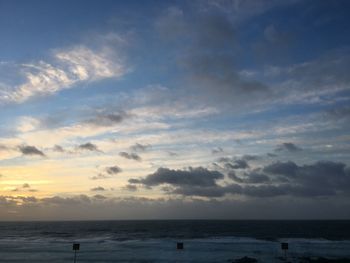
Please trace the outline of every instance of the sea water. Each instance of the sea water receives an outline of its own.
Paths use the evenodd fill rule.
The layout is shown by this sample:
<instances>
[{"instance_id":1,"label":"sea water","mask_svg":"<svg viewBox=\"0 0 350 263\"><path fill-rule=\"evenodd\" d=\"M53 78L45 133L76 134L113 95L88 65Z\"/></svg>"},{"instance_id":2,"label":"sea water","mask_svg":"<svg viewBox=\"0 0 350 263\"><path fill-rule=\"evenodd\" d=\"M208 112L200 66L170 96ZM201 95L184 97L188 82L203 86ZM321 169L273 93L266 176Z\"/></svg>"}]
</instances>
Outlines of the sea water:
<instances>
[{"instance_id":1,"label":"sea water","mask_svg":"<svg viewBox=\"0 0 350 263\"><path fill-rule=\"evenodd\" d=\"M77 253L77 262L213 262L232 262L236 259L246 256L255 258L262 262L281 262L281 258L285 255L280 246L280 242L288 242L287 260L291 262L298 262L299 257L319 257L336 258L345 257L350 258L350 221L249 221L177 220L155 221L100 221L46 222L0 222L0 262L47 262L54 263L73 262L74 254L72 247L72 243L80 243L80 249ZM184 242L184 250L176 250L176 242Z\"/></svg>"}]
</instances>

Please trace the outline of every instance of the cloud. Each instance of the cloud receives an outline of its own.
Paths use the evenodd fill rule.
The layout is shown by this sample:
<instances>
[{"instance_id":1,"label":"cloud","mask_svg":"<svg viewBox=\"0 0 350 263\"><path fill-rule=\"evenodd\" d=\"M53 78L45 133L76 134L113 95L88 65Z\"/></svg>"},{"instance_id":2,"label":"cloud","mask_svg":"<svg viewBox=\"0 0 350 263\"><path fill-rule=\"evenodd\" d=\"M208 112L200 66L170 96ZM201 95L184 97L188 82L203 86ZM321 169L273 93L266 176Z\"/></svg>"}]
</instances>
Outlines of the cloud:
<instances>
[{"instance_id":1,"label":"cloud","mask_svg":"<svg viewBox=\"0 0 350 263\"><path fill-rule=\"evenodd\" d=\"M258 170L254 170L250 171L244 173L243 176L237 176L235 172L234 171L230 171L228 174L228 177L234 181L238 183L251 184L262 184L266 183L270 181L270 179L267 175L260 172L259 169Z\"/></svg>"},{"instance_id":2,"label":"cloud","mask_svg":"<svg viewBox=\"0 0 350 263\"><path fill-rule=\"evenodd\" d=\"M327 118L339 120L346 120L350 118L350 107L348 106L344 107L341 107L333 108L327 111L326 110L325 117Z\"/></svg>"},{"instance_id":3,"label":"cloud","mask_svg":"<svg viewBox=\"0 0 350 263\"><path fill-rule=\"evenodd\" d=\"M181 56L176 57L180 70L186 73L183 79L187 90L183 92L189 101L212 103L227 106L238 105L242 108L252 103L258 103L268 96L270 92L269 87L257 80L242 77L237 66L237 62L239 55L239 41L237 38L236 28L229 15L223 13L209 12L192 14L192 19L189 20L183 10L176 8L171 8L160 17L157 25L162 37L172 45L185 42L189 44L179 51ZM193 96L188 95L188 89L193 90ZM242 105L242 101L248 102ZM178 44L174 47L178 48Z\"/></svg>"},{"instance_id":4,"label":"cloud","mask_svg":"<svg viewBox=\"0 0 350 263\"><path fill-rule=\"evenodd\" d=\"M210 12L217 11L225 13L229 15L233 20L237 22L249 19L255 16L260 15L274 8L281 6L285 6L290 5L299 1L300 0L288 0L284 1L270 0L263 1L255 0L247 0L243 1L239 0L229 0L231 1L223 0L214 0L210 1L198 1L198 3L202 12Z\"/></svg>"},{"instance_id":5,"label":"cloud","mask_svg":"<svg viewBox=\"0 0 350 263\"><path fill-rule=\"evenodd\" d=\"M194 168L190 167L186 170L174 170L166 168L160 168L154 173L146 176L146 177L138 179L130 179L128 183L135 184L142 184L148 186L156 186L166 184L177 186L198 186L205 187L216 186L216 180L224 178L224 175L217 171L211 171L202 167L198 167Z\"/></svg>"},{"instance_id":6,"label":"cloud","mask_svg":"<svg viewBox=\"0 0 350 263\"><path fill-rule=\"evenodd\" d=\"M268 173L285 177L290 182L289 186L291 187L289 190L290 194L308 196L325 196L332 195L349 193L350 177L347 169L344 163L328 161L320 161L313 164L299 166L292 162L278 162L264 167L263 170Z\"/></svg>"},{"instance_id":7,"label":"cloud","mask_svg":"<svg viewBox=\"0 0 350 263\"><path fill-rule=\"evenodd\" d=\"M24 77L24 83L16 86L0 90L0 101L21 103L34 96L52 95L62 90L74 87L78 82L90 82L112 77L119 78L129 71L124 64L120 56L117 55L115 51L109 47L105 47L94 50L82 45L78 45L70 48L59 50L54 50L49 63L42 60L29 64L21 64Z\"/></svg>"},{"instance_id":8,"label":"cloud","mask_svg":"<svg viewBox=\"0 0 350 263\"><path fill-rule=\"evenodd\" d=\"M224 151L221 147L217 147L217 148L212 149L212 154L219 154L224 152Z\"/></svg>"},{"instance_id":9,"label":"cloud","mask_svg":"<svg viewBox=\"0 0 350 263\"><path fill-rule=\"evenodd\" d=\"M7 151L8 149L8 147L6 145L0 144L0 151Z\"/></svg>"},{"instance_id":10,"label":"cloud","mask_svg":"<svg viewBox=\"0 0 350 263\"><path fill-rule=\"evenodd\" d=\"M136 152L138 151L142 152L147 150L147 149L151 147L151 145L147 144L143 144L137 143L133 145L129 148L132 150Z\"/></svg>"},{"instance_id":11,"label":"cloud","mask_svg":"<svg viewBox=\"0 0 350 263\"><path fill-rule=\"evenodd\" d=\"M90 191L105 191L107 190L103 187L100 186L92 188L91 187Z\"/></svg>"},{"instance_id":12,"label":"cloud","mask_svg":"<svg viewBox=\"0 0 350 263\"><path fill-rule=\"evenodd\" d=\"M58 145L56 145L53 147L53 151L57 152L61 152L61 153L65 152L65 151L62 146Z\"/></svg>"},{"instance_id":13,"label":"cloud","mask_svg":"<svg viewBox=\"0 0 350 263\"><path fill-rule=\"evenodd\" d=\"M269 157L273 158L279 156L273 153L267 153L266 155Z\"/></svg>"},{"instance_id":14,"label":"cloud","mask_svg":"<svg viewBox=\"0 0 350 263\"><path fill-rule=\"evenodd\" d=\"M120 152L119 155L124 158L137 161L141 161L142 160L140 156L138 154L134 153Z\"/></svg>"},{"instance_id":15,"label":"cloud","mask_svg":"<svg viewBox=\"0 0 350 263\"><path fill-rule=\"evenodd\" d=\"M107 197L103 195L99 194L97 194L93 196L94 199L103 200L107 199Z\"/></svg>"},{"instance_id":16,"label":"cloud","mask_svg":"<svg viewBox=\"0 0 350 263\"><path fill-rule=\"evenodd\" d=\"M163 186L161 189L168 194L172 195L197 196L210 198L217 197L222 197L226 195L242 195L250 197L262 197L289 196L309 198L323 196L328 196L346 195L350 194L350 169L345 164L328 161L321 161L312 164L299 166L292 162L279 162L270 164L266 166L243 172L238 175L233 171L228 171L227 176L236 183L219 184L220 180L224 179L224 174L218 171L211 171L203 167L189 168L186 170L174 170L166 168L159 168L157 171L142 178L132 178L128 180L129 184L135 185L139 184L148 187Z\"/></svg>"},{"instance_id":17,"label":"cloud","mask_svg":"<svg viewBox=\"0 0 350 263\"><path fill-rule=\"evenodd\" d=\"M93 118L88 120L87 123L89 123L96 126L102 126L106 127L116 125L114 124L118 124L125 120L125 118L130 117L126 112L122 111L115 113L103 113L98 114Z\"/></svg>"},{"instance_id":18,"label":"cloud","mask_svg":"<svg viewBox=\"0 0 350 263\"><path fill-rule=\"evenodd\" d=\"M244 183L253 184L257 184L266 183L270 181L270 178L266 175L262 173L258 170L252 170L254 171L245 172L244 175L245 176L243 181Z\"/></svg>"},{"instance_id":19,"label":"cloud","mask_svg":"<svg viewBox=\"0 0 350 263\"><path fill-rule=\"evenodd\" d=\"M284 151L291 152L295 152L302 151L302 148L301 148L297 146L293 143L289 142L286 142L281 144L276 147L275 151L279 152Z\"/></svg>"},{"instance_id":20,"label":"cloud","mask_svg":"<svg viewBox=\"0 0 350 263\"><path fill-rule=\"evenodd\" d=\"M19 151L24 155L37 155L43 157L45 157L45 154L34 146L24 145L22 145L18 147Z\"/></svg>"},{"instance_id":21,"label":"cloud","mask_svg":"<svg viewBox=\"0 0 350 263\"><path fill-rule=\"evenodd\" d=\"M25 218L29 220L55 220L112 219L204 219L304 219L322 218L323 219L345 219L349 218L350 204L348 199L321 199L305 201L305 199L293 198L292 202L290 198L280 196L273 199L266 196L263 198L256 198L228 200L189 198L159 198L129 197L111 198L104 196L97 196L78 195L66 197L57 196L42 198L38 198L31 196L0 196L0 207L3 220L17 220ZM253 187L248 190L252 193L256 192ZM272 190L266 188L264 193L268 195L268 190ZM16 214L10 213L15 210ZM260 189L261 193L264 191Z\"/></svg>"},{"instance_id":22,"label":"cloud","mask_svg":"<svg viewBox=\"0 0 350 263\"><path fill-rule=\"evenodd\" d=\"M92 143L89 142L87 143L82 144L76 147L81 150L92 151L100 152L100 151L97 146L98 145L96 145Z\"/></svg>"},{"instance_id":23,"label":"cloud","mask_svg":"<svg viewBox=\"0 0 350 263\"><path fill-rule=\"evenodd\" d=\"M298 166L293 162L290 161L286 162L276 162L268 165L263 168L263 171L267 173L278 175L283 175L287 177L291 177L295 176L298 169Z\"/></svg>"},{"instance_id":24,"label":"cloud","mask_svg":"<svg viewBox=\"0 0 350 263\"><path fill-rule=\"evenodd\" d=\"M261 158L261 156L255 155L244 155L243 154L242 159L246 161L251 161L260 160Z\"/></svg>"},{"instance_id":25,"label":"cloud","mask_svg":"<svg viewBox=\"0 0 350 263\"><path fill-rule=\"evenodd\" d=\"M246 159L237 159L226 157L222 157L218 159L218 162L223 163L226 169L244 169L249 168L249 165ZM249 159L251 158L246 158Z\"/></svg>"},{"instance_id":26,"label":"cloud","mask_svg":"<svg viewBox=\"0 0 350 263\"><path fill-rule=\"evenodd\" d=\"M119 167L115 165L115 166L106 167L106 172L111 175L117 174L123 171L122 170L120 167Z\"/></svg>"},{"instance_id":27,"label":"cloud","mask_svg":"<svg viewBox=\"0 0 350 263\"><path fill-rule=\"evenodd\" d=\"M138 190L137 186L132 184L128 184L126 185L122 188L128 191L134 192Z\"/></svg>"},{"instance_id":28,"label":"cloud","mask_svg":"<svg viewBox=\"0 0 350 263\"><path fill-rule=\"evenodd\" d=\"M90 179L94 180L107 179L111 178L111 176L109 175L107 175L103 173L99 173L96 175L91 177Z\"/></svg>"},{"instance_id":29,"label":"cloud","mask_svg":"<svg viewBox=\"0 0 350 263\"><path fill-rule=\"evenodd\" d=\"M350 78L346 71L350 64L349 47L345 47L345 48L333 49L324 53L319 57L315 59L284 67L273 67L266 72L266 75L272 78L278 78L282 79L274 89L278 98L277 102L285 104L294 104L309 103L327 104L335 99L340 93L349 89ZM284 92L288 89L288 93Z\"/></svg>"},{"instance_id":30,"label":"cloud","mask_svg":"<svg viewBox=\"0 0 350 263\"><path fill-rule=\"evenodd\" d=\"M230 171L229 173L228 171L228 177L234 181L238 183L243 183L244 181L241 177L237 176L235 172L234 171Z\"/></svg>"}]
</instances>

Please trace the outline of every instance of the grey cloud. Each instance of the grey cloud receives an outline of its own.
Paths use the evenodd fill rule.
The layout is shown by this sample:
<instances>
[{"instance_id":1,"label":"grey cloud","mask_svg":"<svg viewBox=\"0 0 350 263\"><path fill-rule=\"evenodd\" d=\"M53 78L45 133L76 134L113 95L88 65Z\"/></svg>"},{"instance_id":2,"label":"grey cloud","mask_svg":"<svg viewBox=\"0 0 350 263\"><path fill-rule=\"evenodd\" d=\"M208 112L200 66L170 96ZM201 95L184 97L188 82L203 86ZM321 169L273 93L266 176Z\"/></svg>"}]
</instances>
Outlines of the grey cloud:
<instances>
[{"instance_id":1,"label":"grey cloud","mask_svg":"<svg viewBox=\"0 0 350 263\"><path fill-rule=\"evenodd\" d=\"M62 146L58 145L56 145L53 147L53 151L57 152L61 152L61 153L65 152L65 151Z\"/></svg>"},{"instance_id":2,"label":"grey cloud","mask_svg":"<svg viewBox=\"0 0 350 263\"><path fill-rule=\"evenodd\" d=\"M140 184L149 187L167 185L161 189L167 193L186 196L219 197L225 196L226 194L243 195L254 197L267 197L284 196L309 197L345 195L350 194L350 169L345 164L328 161L323 161L312 164L299 166L292 162L279 162L268 165L264 167L244 172L242 176L238 176L231 170L228 174L229 178L239 184L218 185L217 181L223 179L224 175L217 171L210 171L201 167L184 170L173 170L165 168L160 168L154 173L138 179L133 178L129 180L129 184Z\"/></svg>"},{"instance_id":3,"label":"grey cloud","mask_svg":"<svg viewBox=\"0 0 350 263\"><path fill-rule=\"evenodd\" d=\"M96 145L92 143L88 142L89 143L85 143L78 146L76 147L80 150L93 151L101 152L100 151L97 146L98 145Z\"/></svg>"},{"instance_id":4,"label":"grey cloud","mask_svg":"<svg viewBox=\"0 0 350 263\"><path fill-rule=\"evenodd\" d=\"M262 30L260 38L254 42L252 46L254 51L258 58L262 63L266 64L266 60L270 64L277 64L281 62L285 61L290 58L290 51L291 47L295 44L295 38L296 33L292 31L281 30L278 25L273 24L269 24Z\"/></svg>"},{"instance_id":5,"label":"grey cloud","mask_svg":"<svg viewBox=\"0 0 350 263\"><path fill-rule=\"evenodd\" d=\"M269 157L273 158L279 156L273 153L267 153L266 155Z\"/></svg>"},{"instance_id":6,"label":"grey cloud","mask_svg":"<svg viewBox=\"0 0 350 263\"><path fill-rule=\"evenodd\" d=\"M265 183L270 181L270 178L266 175L258 171L254 170L253 171L247 172L243 175L245 175L245 179L244 181L245 183L256 184L261 183Z\"/></svg>"},{"instance_id":7,"label":"grey cloud","mask_svg":"<svg viewBox=\"0 0 350 263\"><path fill-rule=\"evenodd\" d=\"M237 159L239 160L233 160L235 161L225 163L225 167L228 169L244 169L249 168L249 166L247 162L248 161L246 161L242 159Z\"/></svg>"},{"instance_id":8,"label":"grey cloud","mask_svg":"<svg viewBox=\"0 0 350 263\"><path fill-rule=\"evenodd\" d=\"M286 142L281 144L276 147L275 151L280 152L280 151L295 152L302 151L302 148L301 148L297 146L293 143L289 142Z\"/></svg>"},{"instance_id":9,"label":"grey cloud","mask_svg":"<svg viewBox=\"0 0 350 263\"><path fill-rule=\"evenodd\" d=\"M168 184L176 186L183 186L187 185L192 186L200 186L205 187L216 186L216 180L223 179L224 175L217 171L211 171L205 168L201 167L197 167L195 168L189 167L188 170L174 170L166 168L160 168L154 173L146 176L146 177L138 179L130 179L128 183L135 183L142 184L148 186L156 186L164 184Z\"/></svg>"},{"instance_id":10,"label":"grey cloud","mask_svg":"<svg viewBox=\"0 0 350 263\"><path fill-rule=\"evenodd\" d=\"M114 219L204 219L291 219L313 219L316 217L322 219L348 219L350 215L350 203L348 199L334 197L330 198L312 199L305 202L305 199L295 198L291 199L281 195L273 198L253 198L229 200L189 198L163 198L155 199L131 197L101 199L85 196L59 197L59 196L41 199L29 196L0 196L1 215L4 220L16 220L25 218L29 220L83 220ZM240 188L233 185L231 192L241 192ZM249 192L256 192L254 188L250 188ZM18 213L10 213L15 210Z\"/></svg>"},{"instance_id":11,"label":"grey cloud","mask_svg":"<svg viewBox=\"0 0 350 263\"><path fill-rule=\"evenodd\" d=\"M246 172L245 171L244 176L237 176L235 172L234 171L230 171L228 174L228 177L232 180L238 183L251 184L257 184L266 183L270 181L270 178L266 175L260 172L258 171L260 170L254 170L252 171Z\"/></svg>"},{"instance_id":12,"label":"grey cloud","mask_svg":"<svg viewBox=\"0 0 350 263\"><path fill-rule=\"evenodd\" d=\"M300 0L288 0L284 1L272 0L261 1L255 0L247 0L243 1L239 0L233 0L229 1L225 0L213 0L211 1L197 1L200 5L202 12L206 12L217 11L229 14L232 19L238 22L244 20L251 18L254 16L262 14L273 8L275 8L279 6L283 6L290 5L299 1Z\"/></svg>"},{"instance_id":13,"label":"grey cloud","mask_svg":"<svg viewBox=\"0 0 350 263\"><path fill-rule=\"evenodd\" d=\"M278 175L283 175L289 177L294 177L298 169L298 166L293 162L289 161L287 162L279 162L273 163L264 167L263 170L264 172L273 174Z\"/></svg>"},{"instance_id":14,"label":"grey cloud","mask_svg":"<svg viewBox=\"0 0 350 263\"><path fill-rule=\"evenodd\" d=\"M123 171L122 170L122 169L116 165L114 166L106 167L106 172L111 175L117 174Z\"/></svg>"},{"instance_id":15,"label":"grey cloud","mask_svg":"<svg viewBox=\"0 0 350 263\"><path fill-rule=\"evenodd\" d=\"M92 188L91 187L90 191L105 191L107 190L103 187L100 186Z\"/></svg>"},{"instance_id":16,"label":"grey cloud","mask_svg":"<svg viewBox=\"0 0 350 263\"><path fill-rule=\"evenodd\" d=\"M197 52L192 52L182 61L182 65L188 74L189 84L195 88L197 92L197 96L205 101L217 103L220 101L226 105L230 103L241 101L252 103L258 103L259 101L252 98L259 96L261 102L269 93L269 88L262 83L252 80L243 79L238 72L234 63L235 59L226 54L227 55L216 54L209 51L205 52L205 47L202 53L197 53L201 51L197 48Z\"/></svg>"},{"instance_id":17,"label":"grey cloud","mask_svg":"<svg viewBox=\"0 0 350 263\"><path fill-rule=\"evenodd\" d=\"M224 151L221 147L217 147L217 148L212 149L212 154L217 154L225 152Z\"/></svg>"},{"instance_id":18,"label":"grey cloud","mask_svg":"<svg viewBox=\"0 0 350 263\"><path fill-rule=\"evenodd\" d=\"M79 204L87 204L91 203L91 199L86 195L76 195L78 196L70 197L64 197L56 196L44 198L41 199L41 201L47 204L57 205L72 206Z\"/></svg>"},{"instance_id":19,"label":"grey cloud","mask_svg":"<svg viewBox=\"0 0 350 263\"><path fill-rule=\"evenodd\" d=\"M133 184L127 184L123 189L127 190L128 191L134 192L138 190L137 186Z\"/></svg>"},{"instance_id":20,"label":"grey cloud","mask_svg":"<svg viewBox=\"0 0 350 263\"><path fill-rule=\"evenodd\" d=\"M107 179L112 178L110 177L112 176L108 175L102 173L98 173L97 175L91 177L90 179L94 180Z\"/></svg>"},{"instance_id":21,"label":"grey cloud","mask_svg":"<svg viewBox=\"0 0 350 263\"><path fill-rule=\"evenodd\" d=\"M187 84L187 89L193 88L195 97L188 97L188 93L186 90L188 99L196 100L200 99L210 103L215 103L219 102L227 106L237 105L233 102L247 101L257 103L269 94L269 88L261 82L242 77L239 73L236 62L240 54L235 25L231 21L228 16L222 13L198 13L194 19L188 20L181 10L177 10L177 12L170 12L166 15L160 18L163 31L166 31L166 37L173 40L174 43L188 43L182 52L182 56L177 58L179 67L186 73L185 79ZM181 30L172 31L171 28L181 28ZM254 100L253 96L258 96L260 100ZM239 103L240 107L247 105Z\"/></svg>"},{"instance_id":22,"label":"grey cloud","mask_svg":"<svg viewBox=\"0 0 350 263\"><path fill-rule=\"evenodd\" d=\"M141 161L142 160L140 156L138 154L134 153L120 152L119 155L124 158L133 160L137 161Z\"/></svg>"},{"instance_id":23,"label":"grey cloud","mask_svg":"<svg viewBox=\"0 0 350 263\"><path fill-rule=\"evenodd\" d=\"M334 195L338 193L341 194L346 194L350 193L350 177L348 173L348 169L344 163L328 161L320 161L313 164L299 166L292 162L278 162L267 166L263 169L265 172L281 176L285 176L289 180L292 194L298 195L311 196Z\"/></svg>"},{"instance_id":24,"label":"grey cloud","mask_svg":"<svg viewBox=\"0 0 350 263\"><path fill-rule=\"evenodd\" d=\"M88 120L87 122L97 126L110 126L121 123L123 121L129 116L126 112L122 111L121 111L117 113L109 113L99 114L92 119Z\"/></svg>"},{"instance_id":25,"label":"grey cloud","mask_svg":"<svg viewBox=\"0 0 350 263\"><path fill-rule=\"evenodd\" d=\"M231 21L229 21L227 17L222 15L207 15L205 16L200 16L196 23L192 24L193 26L192 30L195 37L194 40L194 45L198 47L214 48L219 47L227 47L235 45L237 40L236 37L236 31Z\"/></svg>"},{"instance_id":26,"label":"grey cloud","mask_svg":"<svg viewBox=\"0 0 350 263\"><path fill-rule=\"evenodd\" d=\"M261 158L260 156L256 155L244 155L243 154L242 159L246 161L251 161L260 160Z\"/></svg>"},{"instance_id":27,"label":"grey cloud","mask_svg":"<svg viewBox=\"0 0 350 263\"><path fill-rule=\"evenodd\" d=\"M143 152L144 151L145 151L151 147L151 145L147 144L143 144L137 143L133 145L129 148L132 150L136 152L139 151Z\"/></svg>"},{"instance_id":28,"label":"grey cloud","mask_svg":"<svg viewBox=\"0 0 350 263\"><path fill-rule=\"evenodd\" d=\"M243 194L248 195L246 196L261 197L274 197L278 196L287 195L289 192L289 186L281 185L261 185L257 186L251 185L249 185L244 187Z\"/></svg>"},{"instance_id":29,"label":"grey cloud","mask_svg":"<svg viewBox=\"0 0 350 263\"><path fill-rule=\"evenodd\" d=\"M179 187L169 191L169 193L174 194L176 194L186 196L190 196L211 197L220 197L224 196L227 192L225 188L216 186L207 187L189 186L182 186L184 187Z\"/></svg>"},{"instance_id":30,"label":"grey cloud","mask_svg":"<svg viewBox=\"0 0 350 263\"><path fill-rule=\"evenodd\" d=\"M278 77L284 79L278 86L276 89L277 93L279 88L283 86L283 90L289 90L288 93L279 94L285 98L280 102L285 103L304 103L327 103L334 100L334 95L339 94L343 91L348 90L350 79L347 69L350 64L349 47L341 48L327 52L317 59L303 62L295 65L284 67L275 67L271 74L267 72L272 78Z\"/></svg>"},{"instance_id":31,"label":"grey cloud","mask_svg":"<svg viewBox=\"0 0 350 263\"><path fill-rule=\"evenodd\" d=\"M8 149L8 147L6 145L0 144L0 151L7 151Z\"/></svg>"},{"instance_id":32,"label":"grey cloud","mask_svg":"<svg viewBox=\"0 0 350 263\"><path fill-rule=\"evenodd\" d=\"M186 196L197 196L202 197L213 198L222 197L228 194L238 195L243 194L244 188L241 186L237 184L229 184L231 185L223 186L216 185L214 186L208 186L204 187L187 185L179 187L177 187L173 189L170 188L166 190L168 193Z\"/></svg>"},{"instance_id":33,"label":"grey cloud","mask_svg":"<svg viewBox=\"0 0 350 263\"><path fill-rule=\"evenodd\" d=\"M229 170L232 169L245 169L249 168L249 166L248 161L253 160L257 160L258 158L258 156L248 155L244 155L242 158L238 159L234 157L222 157L217 160L218 162L223 164L225 168Z\"/></svg>"},{"instance_id":34,"label":"grey cloud","mask_svg":"<svg viewBox=\"0 0 350 263\"><path fill-rule=\"evenodd\" d=\"M127 181L131 184L137 184L142 183L140 179L139 179L132 178Z\"/></svg>"},{"instance_id":35,"label":"grey cloud","mask_svg":"<svg viewBox=\"0 0 350 263\"><path fill-rule=\"evenodd\" d=\"M18 147L19 151L24 155L37 155L43 157L45 157L45 154L37 148L34 146L22 145Z\"/></svg>"},{"instance_id":36,"label":"grey cloud","mask_svg":"<svg viewBox=\"0 0 350 263\"><path fill-rule=\"evenodd\" d=\"M99 194L97 194L93 196L93 198L99 200L103 200L107 199L107 197L103 195Z\"/></svg>"},{"instance_id":37,"label":"grey cloud","mask_svg":"<svg viewBox=\"0 0 350 263\"><path fill-rule=\"evenodd\" d=\"M237 174L233 171L231 171L228 173L228 177L234 181L238 183L243 183L244 181L243 179L236 175Z\"/></svg>"},{"instance_id":38,"label":"grey cloud","mask_svg":"<svg viewBox=\"0 0 350 263\"><path fill-rule=\"evenodd\" d=\"M338 120L342 120L349 119L350 117L350 107L348 106L344 107L341 107L333 108L329 110L325 113L325 117Z\"/></svg>"},{"instance_id":39,"label":"grey cloud","mask_svg":"<svg viewBox=\"0 0 350 263\"><path fill-rule=\"evenodd\" d=\"M164 39L175 40L176 40L177 37L182 36L187 33L186 24L186 23L184 19L184 15L182 10L176 7L171 7L166 10L155 22L155 26L158 31Z\"/></svg>"}]
</instances>

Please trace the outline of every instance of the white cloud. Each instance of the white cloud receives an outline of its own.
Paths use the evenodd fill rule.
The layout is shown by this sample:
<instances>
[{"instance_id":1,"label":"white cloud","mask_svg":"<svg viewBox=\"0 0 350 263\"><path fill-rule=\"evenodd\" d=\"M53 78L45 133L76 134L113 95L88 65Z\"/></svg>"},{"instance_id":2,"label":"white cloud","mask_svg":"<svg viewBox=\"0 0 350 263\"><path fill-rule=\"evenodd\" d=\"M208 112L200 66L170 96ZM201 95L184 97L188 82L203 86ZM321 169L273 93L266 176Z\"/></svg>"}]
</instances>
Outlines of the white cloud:
<instances>
[{"instance_id":1,"label":"white cloud","mask_svg":"<svg viewBox=\"0 0 350 263\"><path fill-rule=\"evenodd\" d=\"M13 87L0 87L0 101L21 103L34 96L50 95L58 92L61 90L71 88L79 82L83 81L90 82L105 78L110 78L112 77L119 78L128 72L128 69L119 55L113 50L105 46L99 50L93 50L81 45L67 49L57 50L53 52L53 57L50 62L40 61L28 64L22 64L21 66L24 77L24 83Z\"/></svg>"},{"instance_id":2,"label":"white cloud","mask_svg":"<svg viewBox=\"0 0 350 263\"><path fill-rule=\"evenodd\" d=\"M36 129L40 124L40 122L39 120L32 117L26 116L24 116L20 118L18 122L17 127L16 127L18 131L23 133L26 132L32 131Z\"/></svg>"}]
</instances>

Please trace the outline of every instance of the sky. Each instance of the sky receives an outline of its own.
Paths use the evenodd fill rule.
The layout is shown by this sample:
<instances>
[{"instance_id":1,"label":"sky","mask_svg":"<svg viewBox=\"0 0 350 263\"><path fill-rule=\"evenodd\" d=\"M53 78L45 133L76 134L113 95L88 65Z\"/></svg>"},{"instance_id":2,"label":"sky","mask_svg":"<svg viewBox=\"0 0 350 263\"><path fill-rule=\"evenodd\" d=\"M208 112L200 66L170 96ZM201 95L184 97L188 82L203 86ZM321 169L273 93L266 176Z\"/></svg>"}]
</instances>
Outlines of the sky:
<instances>
[{"instance_id":1,"label":"sky","mask_svg":"<svg viewBox=\"0 0 350 263\"><path fill-rule=\"evenodd\" d=\"M0 1L0 220L187 219L350 219L350 31L350 1L278 0L110 1L41 1Z\"/></svg>"}]
</instances>

